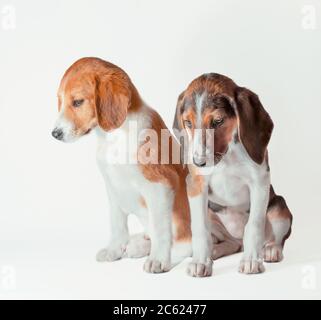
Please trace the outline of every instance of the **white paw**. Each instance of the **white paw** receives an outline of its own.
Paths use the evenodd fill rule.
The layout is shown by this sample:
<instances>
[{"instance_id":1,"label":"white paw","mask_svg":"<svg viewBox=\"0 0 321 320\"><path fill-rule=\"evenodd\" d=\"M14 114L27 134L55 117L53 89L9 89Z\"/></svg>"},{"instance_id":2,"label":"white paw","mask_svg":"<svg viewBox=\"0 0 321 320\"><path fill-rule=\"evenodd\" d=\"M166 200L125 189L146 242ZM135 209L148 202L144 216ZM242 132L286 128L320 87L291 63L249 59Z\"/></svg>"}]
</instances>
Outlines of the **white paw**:
<instances>
[{"instance_id":1,"label":"white paw","mask_svg":"<svg viewBox=\"0 0 321 320\"><path fill-rule=\"evenodd\" d=\"M283 260L283 250L282 246L273 244L268 244L264 247L263 252L264 261L270 263L274 263L279 262Z\"/></svg>"},{"instance_id":2,"label":"white paw","mask_svg":"<svg viewBox=\"0 0 321 320\"><path fill-rule=\"evenodd\" d=\"M136 235L132 237L127 245L125 250L124 257L129 258L141 258L146 256L149 255L151 247L151 241L143 235Z\"/></svg>"},{"instance_id":3,"label":"white paw","mask_svg":"<svg viewBox=\"0 0 321 320\"><path fill-rule=\"evenodd\" d=\"M262 273L266 270L265 269L263 265L263 261L260 259L245 259L241 260L239 267L239 272L245 274L255 274Z\"/></svg>"},{"instance_id":4,"label":"white paw","mask_svg":"<svg viewBox=\"0 0 321 320\"><path fill-rule=\"evenodd\" d=\"M96 256L96 260L99 262L110 262L118 260L122 258L125 250L125 246L121 245L116 245L118 246L109 246L100 250L97 254Z\"/></svg>"},{"instance_id":5,"label":"white paw","mask_svg":"<svg viewBox=\"0 0 321 320\"><path fill-rule=\"evenodd\" d=\"M171 265L170 261L165 261L167 260L161 261L162 260L153 259L149 257L145 262L144 265L144 271L148 272L149 273L161 273L170 271Z\"/></svg>"},{"instance_id":6,"label":"white paw","mask_svg":"<svg viewBox=\"0 0 321 320\"><path fill-rule=\"evenodd\" d=\"M188 266L187 269L187 273L189 276L196 277L208 277L212 275L212 267L213 263L212 259L208 258L205 262L192 261Z\"/></svg>"}]
</instances>

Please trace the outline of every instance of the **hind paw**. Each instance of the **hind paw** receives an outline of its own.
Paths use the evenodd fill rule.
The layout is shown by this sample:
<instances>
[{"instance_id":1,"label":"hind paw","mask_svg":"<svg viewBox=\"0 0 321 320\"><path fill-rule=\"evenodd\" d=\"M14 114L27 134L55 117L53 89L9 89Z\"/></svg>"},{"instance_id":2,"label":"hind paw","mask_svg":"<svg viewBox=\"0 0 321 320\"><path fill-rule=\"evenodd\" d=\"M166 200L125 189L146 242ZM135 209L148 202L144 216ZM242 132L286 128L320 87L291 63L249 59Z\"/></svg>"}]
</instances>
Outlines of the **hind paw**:
<instances>
[{"instance_id":1,"label":"hind paw","mask_svg":"<svg viewBox=\"0 0 321 320\"><path fill-rule=\"evenodd\" d=\"M282 246L274 244L267 244L264 248L263 253L263 257L265 262L270 263L274 263L279 262L283 260L283 250Z\"/></svg>"}]
</instances>

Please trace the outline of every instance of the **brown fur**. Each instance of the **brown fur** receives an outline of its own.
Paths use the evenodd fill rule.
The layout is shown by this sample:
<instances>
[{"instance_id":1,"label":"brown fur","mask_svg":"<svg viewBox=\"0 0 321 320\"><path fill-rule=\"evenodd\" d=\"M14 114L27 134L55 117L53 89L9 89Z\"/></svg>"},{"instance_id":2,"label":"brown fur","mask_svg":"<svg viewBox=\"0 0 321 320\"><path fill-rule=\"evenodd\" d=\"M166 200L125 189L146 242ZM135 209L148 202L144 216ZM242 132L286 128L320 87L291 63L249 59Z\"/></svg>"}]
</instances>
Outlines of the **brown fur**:
<instances>
[{"instance_id":1,"label":"brown fur","mask_svg":"<svg viewBox=\"0 0 321 320\"><path fill-rule=\"evenodd\" d=\"M195 197L204 192L204 177L201 175L199 175L197 169L196 170L195 166L189 165L188 167L190 174L189 178L187 182L187 188L188 196L191 197Z\"/></svg>"},{"instance_id":2,"label":"brown fur","mask_svg":"<svg viewBox=\"0 0 321 320\"><path fill-rule=\"evenodd\" d=\"M141 106L141 100L137 91L126 73L118 67L110 63L97 58L83 58L74 63L65 73L61 82L58 92L58 107L60 111L62 100L64 100L65 112L66 117L75 125L75 135L81 135L89 131L98 124L102 128L107 131L117 128L124 122L128 112L134 112ZM84 100L83 105L79 108L73 108L73 100Z\"/></svg>"},{"instance_id":3,"label":"brown fur","mask_svg":"<svg viewBox=\"0 0 321 320\"><path fill-rule=\"evenodd\" d=\"M225 108L225 110L233 110L237 117L237 121L217 129L215 143L216 151L220 153L232 138L231 133L234 125L238 124L238 131L239 139L244 146L252 160L259 164L263 162L266 153L266 149L272 133L273 127L273 123L267 112L264 109L257 95L245 88L238 87L231 79L222 75L214 74L208 74L195 79L179 97L176 112L176 119L173 127L180 130L184 128L182 119L189 113L189 121L193 121L191 114L195 103L194 98L196 94L207 92L208 104L213 106L218 105L207 115L207 119L216 117L214 110L220 109L220 103L225 107L229 104L231 108ZM227 118L232 119L234 114L230 113ZM205 121L206 111L203 115Z\"/></svg>"},{"instance_id":4,"label":"brown fur","mask_svg":"<svg viewBox=\"0 0 321 320\"><path fill-rule=\"evenodd\" d=\"M170 134L169 148L162 148L161 141L161 135L162 129L167 131L167 127L161 118L154 110L150 110L151 125L151 129L155 130L158 136L158 145L153 148L154 150L158 150L158 164L140 164L143 174L149 181L163 183L171 187L175 193L173 216L173 221L176 226L176 241L185 241L191 239L190 219L190 215L185 181L188 171L180 164L174 164L173 159L173 149L178 149L179 147L175 139ZM169 159L169 164L161 164L162 157ZM167 152L170 154L161 154Z\"/></svg>"},{"instance_id":5,"label":"brown fur","mask_svg":"<svg viewBox=\"0 0 321 320\"><path fill-rule=\"evenodd\" d=\"M261 164L265 158L266 150L268 144L273 130L273 123L269 115L263 107L257 95L245 88L239 88L236 93L237 112L239 125L239 136L242 143L250 156L256 163Z\"/></svg>"},{"instance_id":6,"label":"brown fur","mask_svg":"<svg viewBox=\"0 0 321 320\"><path fill-rule=\"evenodd\" d=\"M194 80L183 93L179 94L173 128L180 131L184 129L184 120L189 120L192 124L191 128L185 127L184 131L188 131L193 137L193 131L196 127L196 95L200 96L206 92L206 96L202 106L202 122L199 129L207 129L213 119L224 119L223 124L214 129L214 152L220 154L224 154L227 150L229 144L232 140L236 143L242 143L248 154L254 162L261 164L265 161L267 171L270 171L268 160L267 146L271 136L273 128L273 123L270 117L263 107L257 95L245 88L239 87L230 79L224 76L216 74L206 74ZM292 215L287 206L285 201L282 197L275 194L271 185L270 195L270 199L267 211L267 226L271 229L269 235L271 234L272 226L275 221L288 222L292 225ZM203 177L198 175L196 167L190 164L189 168L191 176L188 185L188 194L193 197L199 195L203 190ZM285 241L291 235L291 226L289 231L285 236L283 240L283 246ZM237 135L232 135L237 127Z\"/></svg>"},{"instance_id":7,"label":"brown fur","mask_svg":"<svg viewBox=\"0 0 321 320\"><path fill-rule=\"evenodd\" d=\"M58 92L58 108L61 109L62 100L64 101L65 111L65 115L74 125L74 133L80 136L87 133L97 125L106 131L120 127L127 117L128 113L137 112L143 104L137 90L126 73L120 68L106 61L96 58L83 58L74 63L65 73L61 82ZM169 164L161 164L161 160L162 152L168 152L161 149L161 129L167 129L161 117L152 109L148 109L147 112L152 124L151 128L157 131L159 147L149 152L159 152L156 156L159 160L157 164L144 164L140 163L139 166L145 178L152 182L157 182L165 184L172 188L175 194L173 209L173 221L176 226L176 241L191 240L190 215L185 182L187 172L181 164L174 164L172 154L171 147L169 154ZM84 100L83 104L78 109L73 106L74 100ZM176 149L180 148L174 138L170 135L170 145L174 145ZM141 199L140 203L143 207L147 207L144 199Z\"/></svg>"},{"instance_id":8,"label":"brown fur","mask_svg":"<svg viewBox=\"0 0 321 320\"><path fill-rule=\"evenodd\" d=\"M267 211L267 224L271 224L275 221L281 220L290 222L290 227L289 231L285 236L283 239L283 244L282 242L283 246L285 242L290 236L292 231L292 227L293 217L287 205L285 200L282 196L276 195L272 186L271 185L270 192L270 198Z\"/></svg>"}]
</instances>

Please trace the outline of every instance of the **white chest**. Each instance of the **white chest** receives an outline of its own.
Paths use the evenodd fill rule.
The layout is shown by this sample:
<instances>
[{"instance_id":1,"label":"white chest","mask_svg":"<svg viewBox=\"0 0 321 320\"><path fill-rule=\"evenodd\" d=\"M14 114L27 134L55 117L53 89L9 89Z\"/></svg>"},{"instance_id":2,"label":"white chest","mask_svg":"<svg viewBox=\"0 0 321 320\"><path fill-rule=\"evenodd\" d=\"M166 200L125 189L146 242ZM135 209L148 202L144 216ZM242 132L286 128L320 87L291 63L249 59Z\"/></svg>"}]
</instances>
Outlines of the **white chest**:
<instances>
[{"instance_id":1,"label":"white chest","mask_svg":"<svg viewBox=\"0 0 321 320\"><path fill-rule=\"evenodd\" d=\"M249 190L246 184L239 177L231 175L231 176L224 174L218 174L212 176L210 182L210 187L212 192L209 196L212 201L219 204L223 206L244 206L249 207L249 200L250 196L249 194Z\"/></svg>"},{"instance_id":2,"label":"white chest","mask_svg":"<svg viewBox=\"0 0 321 320\"><path fill-rule=\"evenodd\" d=\"M128 136L125 130L118 129L107 135L103 133L98 133L97 163L105 182L108 192L113 199L117 201L122 210L127 213L139 214L142 208L140 204L140 200L141 196L140 187L145 183L145 179L135 160L136 160L137 149L132 148L129 147Z\"/></svg>"},{"instance_id":3,"label":"white chest","mask_svg":"<svg viewBox=\"0 0 321 320\"><path fill-rule=\"evenodd\" d=\"M250 199L249 182L251 178L251 169L249 166L247 157L242 154L242 150L232 149L225 156L215 168L209 180L209 185L211 189L211 193L209 196L211 200L223 206L242 207L249 208Z\"/></svg>"}]
</instances>

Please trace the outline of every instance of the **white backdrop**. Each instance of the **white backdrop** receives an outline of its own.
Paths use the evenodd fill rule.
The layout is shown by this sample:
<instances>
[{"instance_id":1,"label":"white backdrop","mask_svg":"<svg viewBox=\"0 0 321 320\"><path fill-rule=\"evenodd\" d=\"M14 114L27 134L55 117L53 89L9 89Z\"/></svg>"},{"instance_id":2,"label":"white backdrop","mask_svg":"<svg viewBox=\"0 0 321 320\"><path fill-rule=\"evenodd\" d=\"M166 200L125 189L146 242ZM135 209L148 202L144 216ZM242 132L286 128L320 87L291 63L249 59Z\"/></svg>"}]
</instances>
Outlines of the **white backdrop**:
<instances>
[{"instance_id":1,"label":"white backdrop","mask_svg":"<svg viewBox=\"0 0 321 320\"><path fill-rule=\"evenodd\" d=\"M317 0L161 0L124 0L102 1L94 0L44 1L0 0L0 298L154 298L321 298L321 243L320 239L321 141L321 2ZM103 183L95 163L95 136L89 136L71 146L56 142L50 135L57 113L56 91L63 72L75 60L84 56L97 56L119 65L128 72L144 99L162 115L167 124L171 127L177 97L190 81L204 72L216 72L225 74L259 94L262 102L274 120L275 128L269 149L273 184L276 191L285 197L294 216L293 235L287 243L284 263L267 266L266 274L250 277L236 273L240 254L222 259L214 264L214 277L207 279L193 279L184 274L187 260L168 274L149 275L142 272L143 260L126 260L110 264L95 263L95 253L107 243L107 202ZM139 228L133 219L133 229Z\"/></svg>"}]
</instances>

